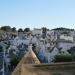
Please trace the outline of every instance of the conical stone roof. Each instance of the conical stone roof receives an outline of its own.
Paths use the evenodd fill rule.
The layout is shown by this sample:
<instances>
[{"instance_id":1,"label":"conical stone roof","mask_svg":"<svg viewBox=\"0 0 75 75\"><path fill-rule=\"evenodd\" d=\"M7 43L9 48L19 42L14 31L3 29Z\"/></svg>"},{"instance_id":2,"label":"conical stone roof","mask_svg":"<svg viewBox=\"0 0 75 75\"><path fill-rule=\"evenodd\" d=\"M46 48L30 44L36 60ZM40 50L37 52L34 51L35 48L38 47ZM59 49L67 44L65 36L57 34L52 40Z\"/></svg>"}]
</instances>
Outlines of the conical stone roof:
<instances>
[{"instance_id":1,"label":"conical stone roof","mask_svg":"<svg viewBox=\"0 0 75 75\"><path fill-rule=\"evenodd\" d=\"M29 46L29 50L24 56L19 63L13 72L12 75L22 75L20 74L21 72L21 68L23 64L40 64L40 61L39 60L33 51L31 46Z\"/></svg>"}]
</instances>

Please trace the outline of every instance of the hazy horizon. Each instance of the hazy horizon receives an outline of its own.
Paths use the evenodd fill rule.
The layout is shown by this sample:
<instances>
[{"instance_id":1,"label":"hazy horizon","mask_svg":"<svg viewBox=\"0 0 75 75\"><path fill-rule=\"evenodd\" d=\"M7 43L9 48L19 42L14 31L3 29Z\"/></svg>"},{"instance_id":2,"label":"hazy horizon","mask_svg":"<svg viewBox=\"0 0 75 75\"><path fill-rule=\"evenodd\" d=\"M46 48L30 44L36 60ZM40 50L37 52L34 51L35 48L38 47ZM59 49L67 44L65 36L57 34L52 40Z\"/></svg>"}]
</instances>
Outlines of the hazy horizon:
<instances>
[{"instance_id":1,"label":"hazy horizon","mask_svg":"<svg viewBox=\"0 0 75 75\"><path fill-rule=\"evenodd\" d=\"M32 29L35 28L39 28L46 27L50 29L52 29L60 27L64 27L72 29L75 29L74 26L75 28L75 0L0 0L0 26L7 26L5 25L9 26L8 25L12 27L16 27L17 29L19 28L23 28L23 29L27 27Z\"/></svg>"}]
</instances>

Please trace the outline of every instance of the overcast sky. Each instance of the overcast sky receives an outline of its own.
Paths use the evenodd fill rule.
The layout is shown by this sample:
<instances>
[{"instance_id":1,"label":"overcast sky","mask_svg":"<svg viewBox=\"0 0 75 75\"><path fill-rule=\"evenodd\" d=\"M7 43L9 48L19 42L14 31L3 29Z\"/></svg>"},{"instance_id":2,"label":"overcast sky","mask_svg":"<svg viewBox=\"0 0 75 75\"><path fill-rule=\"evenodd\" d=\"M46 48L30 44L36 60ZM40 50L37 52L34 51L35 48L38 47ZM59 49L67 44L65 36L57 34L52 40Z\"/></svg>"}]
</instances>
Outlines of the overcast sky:
<instances>
[{"instance_id":1,"label":"overcast sky","mask_svg":"<svg viewBox=\"0 0 75 75\"><path fill-rule=\"evenodd\" d=\"M0 26L10 25L11 27L22 28L28 27L32 29L35 28L37 28L46 27L50 29L58 27L62 27L73 28L75 27L75 0L0 0Z\"/></svg>"}]
</instances>

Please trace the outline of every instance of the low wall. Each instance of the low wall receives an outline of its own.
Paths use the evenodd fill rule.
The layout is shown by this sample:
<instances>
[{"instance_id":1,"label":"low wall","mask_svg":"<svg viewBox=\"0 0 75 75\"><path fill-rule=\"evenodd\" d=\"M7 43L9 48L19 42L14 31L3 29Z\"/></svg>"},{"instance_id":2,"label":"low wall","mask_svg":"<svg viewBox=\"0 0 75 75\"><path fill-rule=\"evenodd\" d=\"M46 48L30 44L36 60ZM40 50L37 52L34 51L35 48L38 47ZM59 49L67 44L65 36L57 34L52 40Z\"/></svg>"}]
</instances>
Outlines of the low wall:
<instances>
[{"instance_id":1,"label":"low wall","mask_svg":"<svg viewBox=\"0 0 75 75\"><path fill-rule=\"evenodd\" d=\"M62 63L58 63L44 64L45 63L41 64L22 64L20 68L20 73L18 72L13 73L12 75L75 75L75 62L65 62L67 63L64 62Z\"/></svg>"}]
</instances>

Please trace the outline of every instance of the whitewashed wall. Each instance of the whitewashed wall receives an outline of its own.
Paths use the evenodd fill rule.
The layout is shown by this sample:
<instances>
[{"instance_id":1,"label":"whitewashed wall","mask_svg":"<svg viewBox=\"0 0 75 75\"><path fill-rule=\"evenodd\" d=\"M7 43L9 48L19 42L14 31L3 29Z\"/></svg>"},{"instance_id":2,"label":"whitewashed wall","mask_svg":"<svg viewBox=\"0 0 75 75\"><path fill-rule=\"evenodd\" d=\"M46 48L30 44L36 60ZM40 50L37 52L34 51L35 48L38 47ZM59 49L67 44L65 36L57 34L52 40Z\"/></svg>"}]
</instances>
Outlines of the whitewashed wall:
<instances>
[{"instance_id":1,"label":"whitewashed wall","mask_svg":"<svg viewBox=\"0 0 75 75\"><path fill-rule=\"evenodd\" d=\"M60 35L60 39L68 40L73 42L73 36L70 36Z\"/></svg>"}]
</instances>

